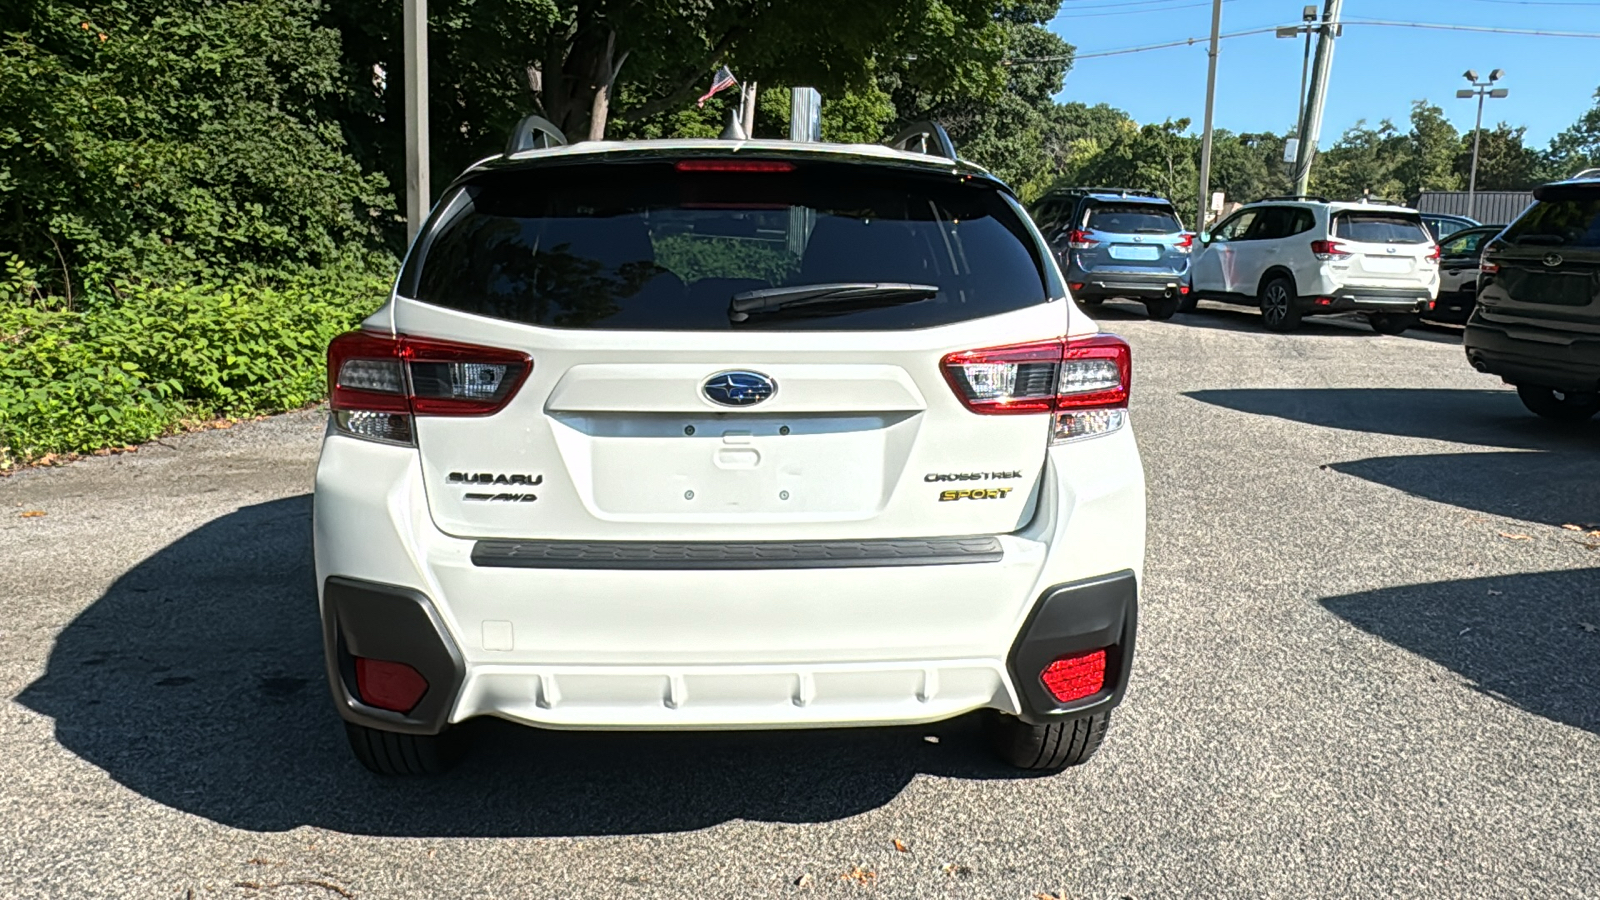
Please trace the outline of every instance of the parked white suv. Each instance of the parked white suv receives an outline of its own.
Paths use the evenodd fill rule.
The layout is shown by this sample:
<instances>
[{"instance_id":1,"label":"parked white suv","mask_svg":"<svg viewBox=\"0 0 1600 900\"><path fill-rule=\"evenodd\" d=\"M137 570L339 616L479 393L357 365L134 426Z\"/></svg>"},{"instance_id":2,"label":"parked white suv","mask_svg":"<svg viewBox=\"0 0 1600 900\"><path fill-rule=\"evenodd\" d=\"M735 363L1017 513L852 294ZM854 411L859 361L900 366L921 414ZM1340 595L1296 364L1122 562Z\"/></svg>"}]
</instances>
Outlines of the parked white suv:
<instances>
[{"instance_id":1,"label":"parked white suv","mask_svg":"<svg viewBox=\"0 0 1600 900\"><path fill-rule=\"evenodd\" d=\"M1267 328L1284 332L1297 328L1304 316L1340 312L1365 312L1374 330L1396 335L1417 322L1418 315L1431 310L1439 291L1439 249L1416 210L1372 203L1338 203L1312 197L1271 198L1243 207L1204 235L1191 268L1192 289L1184 306L1191 312L1200 298L1260 307Z\"/></svg>"},{"instance_id":2,"label":"parked white suv","mask_svg":"<svg viewBox=\"0 0 1600 900\"><path fill-rule=\"evenodd\" d=\"M315 480L315 559L331 688L356 756L378 773L437 772L449 762L461 721L485 715L556 729L741 729L925 723L985 709L1001 756L1020 767L1052 770L1093 755L1129 680L1145 540L1144 477L1128 416L1130 349L1075 308L1046 245L1005 185L955 158L870 146L706 140L583 144L507 154L475 165L448 188L414 243L388 303L328 349L333 408Z\"/></svg>"}]
</instances>

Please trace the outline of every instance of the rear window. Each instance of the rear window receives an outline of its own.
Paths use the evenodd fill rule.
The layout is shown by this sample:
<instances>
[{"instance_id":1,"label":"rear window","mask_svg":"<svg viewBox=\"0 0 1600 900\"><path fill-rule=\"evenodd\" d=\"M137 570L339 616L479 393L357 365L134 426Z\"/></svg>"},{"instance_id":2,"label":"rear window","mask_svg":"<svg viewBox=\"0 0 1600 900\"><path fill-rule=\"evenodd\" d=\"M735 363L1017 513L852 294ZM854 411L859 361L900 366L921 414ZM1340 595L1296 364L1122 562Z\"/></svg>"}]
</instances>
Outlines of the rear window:
<instances>
[{"instance_id":1,"label":"rear window","mask_svg":"<svg viewBox=\"0 0 1600 900\"><path fill-rule=\"evenodd\" d=\"M451 210L408 263L401 290L427 303L515 322L574 329L711 330L766 328L797 330L886 330L931 327L1007 312L1042 302L1050 295L1038 246L1014 200L987 182L857 164L797 161L786 171L679 171L672 162L613 162L491 172L465 185L445 206ZM761 289L861 282L936 286L931 298L814 303L730 320L731 297Z\"/></svg>"},{"instance_id":2,"label":"rear window","mask_svg":"<svg viewBox=\"0 0 1600 900\"><path fill-rule=\"evenodd\" d=\"M1173 211L1148 204L1100 204L1091 208L1087 216L1086 227L1091 230L1122 234L1170 234L1182 231L1182 227Z\"/></svg>"},{"instance_id":3,"label":"rear window","mask_svg":"<svg viewBox=\"0 0 1600 900\"><path fill-rule=\"evenodd\" d=\"M1501 239L1513 244L1594 248L1600 247L1600 192L1589 196L1557 198L1535 204L1504 232Z\"/></svg>"},{"instance_id":4,"label":"rear window","mask_svg":"<svg viewBox=\"0 0 1600 900\"><path fill-rule=\"evenodd\" d=\"M1419 216L1389 213L1349 212L1338 212L1333 218L1335 236L1354 242L1389 244L1418 244L1432 241L1431 235L1425 228Z\"/></svg>"}]
</instances>

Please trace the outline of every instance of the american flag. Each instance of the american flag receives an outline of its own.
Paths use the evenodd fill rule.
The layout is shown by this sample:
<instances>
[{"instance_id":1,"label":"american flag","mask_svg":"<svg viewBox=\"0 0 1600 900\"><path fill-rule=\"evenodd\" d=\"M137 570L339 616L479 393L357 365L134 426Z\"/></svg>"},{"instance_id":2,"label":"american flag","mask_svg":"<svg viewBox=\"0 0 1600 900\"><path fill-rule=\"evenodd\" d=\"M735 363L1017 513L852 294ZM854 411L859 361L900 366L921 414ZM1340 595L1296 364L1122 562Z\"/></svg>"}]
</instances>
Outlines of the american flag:
<instances>
[{"instance_id":1,"label":"american flag","mask_svg":"<svg viewBox=\"0 0 1600 900\"><path fill-rule=\"evenodd\" d=\"M703 108L705 102L717 93L738 83L732 73L726 66L722 66L717 71L709 91L698 99L697 105Z\"/></svg>"}]
</instances>

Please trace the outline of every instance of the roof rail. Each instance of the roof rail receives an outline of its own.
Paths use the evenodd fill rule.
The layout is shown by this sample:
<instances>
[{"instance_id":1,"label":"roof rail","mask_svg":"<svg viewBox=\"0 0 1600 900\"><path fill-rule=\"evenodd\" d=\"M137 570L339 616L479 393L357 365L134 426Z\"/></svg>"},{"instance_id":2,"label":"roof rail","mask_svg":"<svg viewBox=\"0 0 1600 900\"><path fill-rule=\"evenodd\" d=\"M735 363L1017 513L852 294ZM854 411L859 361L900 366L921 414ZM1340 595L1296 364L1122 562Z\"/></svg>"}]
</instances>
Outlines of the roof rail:
<instances>
[{"instance_id":1,"label":"roof rail","mask_svg":"<svg viewBox=\"0 0 1600 900\"><path fill-rule=\"evenodd\" d=\"M1308 201L1326 203L1332 202L1328 198L1318 195L1284 195L1280 196L1265 197L1253 202L1301 201Z\"/></svg>"},{"instance_id":2,"label":"roof rail","mask_svg":"<svg viewBox=\"0 0 1600 900\"><path fill-rule=\"evenodd\" d=\"M564 133L550 121L538 115L528 115L517 124L508 140L505 152L507 156L523 151L567 145Z\"/></svg>"},{"instance_id":3,"label":"roof rail","mask_svg":"<svg viewBox=\"0 0 1600 900\"><path fill-rule=\"evenodd\" d=\"M1158 199L1167 199L1158 192L1140 189L1116 187L1067 187L1047 190L1046 195L1089 194L1097 193L1102 194L1116 194L1124 196L1140 196Z\"/></svg>"},{"instance_id":4,"label":"roof rail","mask_svg":"<svg viewBox=\"0 0 1600 900\"><path fill-rule=\"evenodd\" d=\"M1600 167L1588 168L1580 171L1568 180L1600 180Z\"/></svg>"},{"instance_id":5,"label":"roof rail","mask_svg":"<svg viewBox=\"0 0 1600 900\"><path fill-rule=\"evenodd\" d=\"M889 147L908 152L914 152L945 158L954 162L959 161L954 145L945 129L934 121L922 121L910 125L888 142Z\"/></svg>"}]
</instances>

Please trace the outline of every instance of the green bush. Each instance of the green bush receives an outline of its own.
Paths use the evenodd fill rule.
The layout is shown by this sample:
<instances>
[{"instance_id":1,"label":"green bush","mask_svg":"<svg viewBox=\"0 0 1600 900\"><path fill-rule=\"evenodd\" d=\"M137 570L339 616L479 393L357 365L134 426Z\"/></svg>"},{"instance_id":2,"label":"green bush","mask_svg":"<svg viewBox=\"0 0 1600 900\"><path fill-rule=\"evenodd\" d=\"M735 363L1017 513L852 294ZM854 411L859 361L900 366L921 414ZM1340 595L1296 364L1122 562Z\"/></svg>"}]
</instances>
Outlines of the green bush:
<instances>
[{"instance_id":1,"label":"green bush","mask_svg":"<svg viewBox=\"0 0 1600 900\"><path fill-rule=\"evenodd\" d=\"M0 303L0 469L49 454L81 452L144 441L170 431L186 420L216 416L247 416L299 408L323 398L325 391L325 349L331 338L352 327L384 301L389 282L371 274L339 274L305 278L282 288L202 285L165 288L121 285L119 302L96 303L79 312Z\"/></svg>"}]
</instances>

